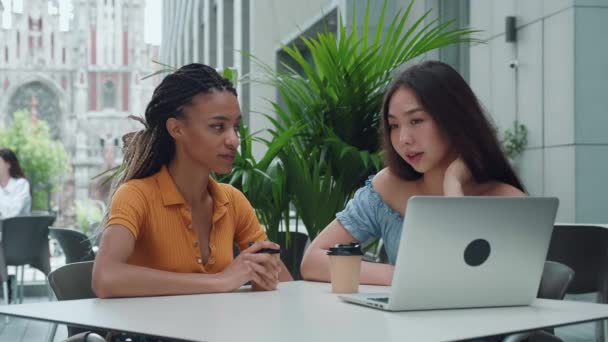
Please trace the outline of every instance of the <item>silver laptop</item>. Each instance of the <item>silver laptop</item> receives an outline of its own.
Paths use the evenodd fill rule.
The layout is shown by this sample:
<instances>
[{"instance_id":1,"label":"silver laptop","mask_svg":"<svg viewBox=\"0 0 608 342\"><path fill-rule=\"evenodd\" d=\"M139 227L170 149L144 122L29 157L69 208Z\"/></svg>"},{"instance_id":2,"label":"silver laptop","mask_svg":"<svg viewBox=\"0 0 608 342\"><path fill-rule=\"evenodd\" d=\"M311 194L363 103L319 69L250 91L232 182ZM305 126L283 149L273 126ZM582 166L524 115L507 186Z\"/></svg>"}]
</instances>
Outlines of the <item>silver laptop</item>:
<instances>
[{"instance_id":1,"label":"silver laptop","mask_svg":"<svg viewBox=\"0 0 608 342\"><path fill-rule=\"evenodd\" d=\"M390 293L380 294L364 293L338 296L345 301L390 311L529 305L537 294L558 206L558 198L510 197L432 197L418 196L409 199Z\"/></svg>"}]
</instances>

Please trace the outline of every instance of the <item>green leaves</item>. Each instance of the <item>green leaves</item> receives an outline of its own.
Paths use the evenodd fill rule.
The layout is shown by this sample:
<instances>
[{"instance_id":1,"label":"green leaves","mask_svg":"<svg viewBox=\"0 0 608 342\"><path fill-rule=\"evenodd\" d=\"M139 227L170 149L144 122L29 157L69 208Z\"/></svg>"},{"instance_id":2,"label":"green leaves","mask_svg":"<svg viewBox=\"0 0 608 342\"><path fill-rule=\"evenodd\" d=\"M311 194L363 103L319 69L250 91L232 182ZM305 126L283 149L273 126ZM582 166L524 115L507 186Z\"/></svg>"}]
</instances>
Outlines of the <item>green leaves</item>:
<instances>
[{"instance_id":1,"label":"green leaves","mask_svg":"<svg viewBox=\"0 0 608 342\"><path fill-rule=\"evenodd\" d=\"M514 160L524 151L527 144L527 137L528 131L526 126L522 124L515 120L513 123L513 129L508 128L504 131L503 138L501 141L502 146L504 150L505 154L509 160Z\"/></svg>"},{"instance_id":2,"label":"green leaves","mask_svg":"<svg viewBox=\"0 0 608 342\"><path fill-rule=\"evenodd\" d=\"M75 209L76 221L80 230L84 233L88 235L93 233L93 229L95 224L99 224L102 220L106 208L104 202L97 200L85 199L87 200L79 200L75 201Z\"/></svg>"},{"instance_id":3,"label":"green leaves","mask_svg":"<svg viewBox=\"0 0 608 342\"><path fill-rule=\"evenodd\" d=\"M287 147L281 157L285 165L285 170L289 178L287 188L292 197L293 203L297 210L298 215L302 220L307 230L309 236L312 240L326 225L334 219L336 212L344 208L350 194L345 189L346 177L334 177L325 152L319 149L314 150L311 154L305 155L296 153Z\"/></svg>"},{"instance_id":4,"label":"green leaves","mask_svg":"<svg viewBox=\"0 0 608 342\"><path fill-rule=\"evenodd\" d=\"M406 24L411 21L409 17L413 2L408 7L404 13L399 12L393 17L385 31L384 20L386 13L386 1L384 3L375 32L369 32L369 2L367 7L360 40L356 18L350 30L340 21L339 29L340 39L332 32L319 33L315 38L301 38L313 59L309 62L297 46L283 46L284 51L303 71L302 75L297 74L287 63L283 64L287 72L281 73L273 72L271 68L265 68L272 83L276 85L285 103L284 108L295 121L300 120L309 124L310 136L319 135L323 136L327 130L333 131L345 142L360 149L371 151L379 151L378 124L378 114L383 94L390 80L392 72L404 63L431 50L451 44L475 40L469 36L476 31L465 29L448 29L453 22L439 23L436 19L425 24L430 11L419 18L406 30ZM369 36L373 33L373 41L368 42Z\"/></svg>"},{"instance_id":5,"label":"green leaves","mask_svg":"<svg viewBox=\"0 0 608 342\"><path fill-rule=\"evenodd\" d=\"M161 62L156 60L152 60L152 63L156 64L160 67L155 71L142 77L141 80L144 80L156 76L174 72L178 69L177 67L167 64ZM229 80L235 85L236 85L238 78L238 73L236 69L232 68L224 68L224 70L220 71L221 75Z\"/></svg>"},{"instance_id":6,"label":"green leaves","mask_svg":"<svg viewBox=\"0 0 608 342\"><path fill-rule=\"evenodd\" d=\"M159 69L153 72L142 77L141 79L144 80L155 76L173 72L178 69L174 66L170 65L160 62L161 61L152 60L152 62L158 65L159 65Z\"/></svg>"},{"instance_id":7,"label":"green leaves","mask_svg":"<svg viewBox=\"0 0 608 342\"><path fill-rule=\"evenodd\" d=\"M13 114L13 121L10 127L0 127L0 146L12 149L16 154L24 172L32 188L33 196L32 209L48 210L49 198L51 191L55 190L60 183L62 174L70 171L67 154L61 142L52 140L49 131L48 123L40 119L35 125L27 111L19 111Z\"/></svg>"}]
</instances>

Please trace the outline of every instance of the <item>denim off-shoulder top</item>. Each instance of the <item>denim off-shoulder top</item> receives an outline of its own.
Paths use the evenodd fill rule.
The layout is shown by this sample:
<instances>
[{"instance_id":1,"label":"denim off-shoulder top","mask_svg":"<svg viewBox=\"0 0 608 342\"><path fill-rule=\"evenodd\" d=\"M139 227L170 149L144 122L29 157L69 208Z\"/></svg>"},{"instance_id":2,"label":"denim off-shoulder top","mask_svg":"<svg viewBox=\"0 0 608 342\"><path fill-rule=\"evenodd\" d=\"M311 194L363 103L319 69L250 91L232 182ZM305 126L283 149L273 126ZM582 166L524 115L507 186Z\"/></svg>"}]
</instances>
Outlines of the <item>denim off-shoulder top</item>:
<instances>
[{"instance_id":1,"label":"denim off-shoulder top","mask_svg":"<svg viewBox=\"0 0 608 342\"><path fill-rule=\"evenodd\" d=\"M336 217L348 232L363 245L370 243L377 238L382 238L389 262L392 266L396 263L396 259L399 247L403 224L403 217L396 211L389 206L372 187L372 175L366 181L364 186L357 190L353 198L347 204L344 210L336 214Z\"/></svg>"}]
</instances>

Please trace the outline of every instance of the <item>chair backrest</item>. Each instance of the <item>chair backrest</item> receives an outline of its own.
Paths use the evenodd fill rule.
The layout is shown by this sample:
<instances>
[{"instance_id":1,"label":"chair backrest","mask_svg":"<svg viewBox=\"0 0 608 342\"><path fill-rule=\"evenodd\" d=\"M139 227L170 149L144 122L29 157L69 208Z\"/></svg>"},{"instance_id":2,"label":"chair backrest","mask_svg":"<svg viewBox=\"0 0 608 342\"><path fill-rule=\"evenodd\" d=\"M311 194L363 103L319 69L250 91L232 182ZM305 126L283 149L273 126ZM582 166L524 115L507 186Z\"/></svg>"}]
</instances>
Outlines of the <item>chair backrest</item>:
<instances>
[{"instance_id":1,"label":"chair backrest","mask_svg":"<svg viewBox=\"0 0 608 342\"><path fill-rule=\"evenodd\" d=\"M97 298L92 289L92 281L93 261L87 261L85 262L77 262L64 265L51 272L48 276L49 284L58 300L71 300ZM72 336L91 330L68 325L68 336ZM102 331L95 331L103 336L106 333Z\"/></svg>"},{"instance_id":2,"label":"chair backrest","mask_svg":"<svg viewBox=\"0 0 608 342\"><path fill-rule=\"evenodd\" d=\"M66 263L70 263L94 260L95 255L92 249L92 245L90 239L83 233L74 229L59 228L55 227L50 227L49 230L51 236L57 240L66 257Z\"/></svg>"},{"instance_id":3,"label":"chair backrest","mask_svg":"<svg viewBox=\"0 0 608 342\"><path fill-rule=\"evenodd\" d=\"M602 278L605 277L608 270L608 229L591 225L580 225L556 224L552 236L547 256L547 260L554 261L567 265L576 272L576 276L570 285L567 293L587 293L600 291L602 286Z\"/></svg>"},{"instance_id":4,"label":"chair backrest","mask_svg":"<svg viewBox=\"0 0 608 342\"><path fill-rule=\"evenodd\" d=\"M28 264L38 269L47 275L50 271L49 250L48 234L49 234L48 228L55 220L54 216L37 215L35 216L19 216L0 220L0 275L4 277L6 274L6 266L11 265L24 265Z\"/></svg>"},{"instance_id":5,"label":"chair backrest","mask_svg":"<svg viewBox=\"0 0 608 342\"><path fill-rule=\"evenodd\" d=\"M574 278L575 272L569 267L561 263L550 261L546 261L544 267L538 294L538 298L551 299L559 300L563 299L570 284Z\"/></svg>"},{"instance_id":6,"label":"chair backrest","mask_svg":"<svg viewBox=\"0 0 608 342\"><path fill-rule=\"evenodd\" d=\"M298 232L290 232L289 240L289 244L286 243L287 235L283 232L279 232L276 243L280 244L284 250L282 251L281 256L282 261L289 270L295 281L296 280L301 280L300 267L305 249L310 241L306 234Z\"/></svg>"},{"instance_id":7,"label":"chair backrest","mask_svg":"<svg viewBox=\"0 0 608 342\"><path fill-rule=\"evenodd\" d=\"M62 266L51 272L48 276L49 283L58 300L68 300L96 298L96 296L92 289L92 279L93 261L87 261L85 262L76 262Z\"/></svg>"}]
</instances>

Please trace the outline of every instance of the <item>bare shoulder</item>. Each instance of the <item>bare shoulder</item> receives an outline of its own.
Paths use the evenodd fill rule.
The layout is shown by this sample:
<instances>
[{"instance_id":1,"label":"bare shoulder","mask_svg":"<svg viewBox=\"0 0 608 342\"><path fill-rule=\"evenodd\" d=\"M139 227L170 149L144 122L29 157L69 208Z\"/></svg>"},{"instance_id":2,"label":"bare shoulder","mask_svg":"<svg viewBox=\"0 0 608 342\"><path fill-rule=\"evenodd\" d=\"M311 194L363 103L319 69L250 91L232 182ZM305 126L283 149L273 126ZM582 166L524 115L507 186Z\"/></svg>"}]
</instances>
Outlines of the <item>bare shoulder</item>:
<instances>
[{"instance_id":1,"label":"bare shoulder","mask_svg":"<svg viewBox=\"0 0 608 342\"><path fill-rule=\"evenodd\" d=\"M523 197L528 195L519 189L511 185L505 183L497 182L492 182L487 184L487 186L481 194L481 195L486 196L497 196L518 197Z\"/></svg>"},{"instance_id":2,"label":"bare shoulder","mask_svg":"<svg viewBox=\"0 0 608 342\"><path fill-rule=\"evenodd\" d=\"M401 179L387 168L384 168L375 175L372 181L373 188L380 194L385 193L389 193L397 191L402 192L416 188L415 187L415 182Z\"/></svg>"},{"instance_id":3,"label":"bare shoulder","mask_svg":"<svg viewBox=\"0 0 608 342\"><path fill-rule=\"evenodd\" d=\"M402 215L404 214L407 201L410 197L417 194L417 187L415 181L409 181L401 179L387 168L383 169L373 178L372 183L373 188L380 196L383 201L390 207Z\"/></svg>"}]
</instances>

